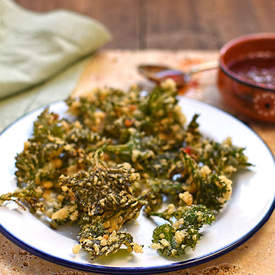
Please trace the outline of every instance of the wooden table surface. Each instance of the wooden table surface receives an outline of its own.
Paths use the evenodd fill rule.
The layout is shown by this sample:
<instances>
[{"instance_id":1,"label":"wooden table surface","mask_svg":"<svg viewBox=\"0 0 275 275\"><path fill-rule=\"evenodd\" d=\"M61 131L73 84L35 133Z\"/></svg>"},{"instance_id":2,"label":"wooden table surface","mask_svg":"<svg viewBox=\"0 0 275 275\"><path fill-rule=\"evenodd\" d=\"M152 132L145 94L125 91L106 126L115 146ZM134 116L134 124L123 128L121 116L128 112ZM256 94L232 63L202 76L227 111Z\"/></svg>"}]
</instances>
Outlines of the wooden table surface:
<instances>
[{"instance_id":1,"label":"wooden table surface","mask_svg":"<svg viewBox=\"0 0 275 275\"><path fill-rule=\"evenodd\" d=\"M271 0L156 0L15 0L16 2L29 9L36 11L48 11L58 9L65 9L75 11L92 17L98 20L107 26L113 34L113 40L106 46L107 48L130 49L143 49L150 48L173 49L218 49L225 43L231 39L240 35L259 32L270 32L275 31L275 1Z\"/></svg>"}]
</instances>

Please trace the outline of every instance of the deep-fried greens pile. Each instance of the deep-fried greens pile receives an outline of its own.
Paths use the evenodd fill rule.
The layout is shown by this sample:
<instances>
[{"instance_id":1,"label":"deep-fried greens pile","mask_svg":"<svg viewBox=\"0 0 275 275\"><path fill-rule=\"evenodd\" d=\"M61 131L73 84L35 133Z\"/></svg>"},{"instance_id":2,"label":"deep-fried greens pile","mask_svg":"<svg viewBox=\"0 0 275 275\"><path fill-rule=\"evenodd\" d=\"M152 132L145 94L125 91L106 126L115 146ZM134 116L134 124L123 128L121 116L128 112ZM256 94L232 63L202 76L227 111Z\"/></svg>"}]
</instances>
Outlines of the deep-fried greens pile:
<instances>
[{"instance_id":1,"label":"deep-fried greens pile","mask_svg":"<svg viewBox=\"0 0 275 275\"><path fill-rule=\"evenodd\" d=\"M142 209L148 217L159 216L165 223L156 227L153 234L152 247L165 256L182 256L188 247L194 248L201 236L200 231L204 224L212 224L217 213L230 198L232 190L232 183L230 179L235 172L250 165L242 149L234 146L228 137L222 144L203 136L200 132L196 114L189 124L185 126L185 118L177 104L177 92L173 81L168 80L147 93L135 87L126 92L114 89L95 89L88 97L68 98L66 102L73 118L61 118L45 109L34 123L33 135L24 145L24 149L16 158L18 191L0 196L0 204L12 200L23 206L27 206L32 212L39 216L47 216L52 227L57 228L62 224L79 224L79 244L72 249L76 254L81 248L89 253L92 259L115 252L124 247L131 251L142 252L142 244L136 244L130 234L121 230L122 226L137 217ZM170 203L164 204L164 198Z\"/></svg>"}]
</instances>

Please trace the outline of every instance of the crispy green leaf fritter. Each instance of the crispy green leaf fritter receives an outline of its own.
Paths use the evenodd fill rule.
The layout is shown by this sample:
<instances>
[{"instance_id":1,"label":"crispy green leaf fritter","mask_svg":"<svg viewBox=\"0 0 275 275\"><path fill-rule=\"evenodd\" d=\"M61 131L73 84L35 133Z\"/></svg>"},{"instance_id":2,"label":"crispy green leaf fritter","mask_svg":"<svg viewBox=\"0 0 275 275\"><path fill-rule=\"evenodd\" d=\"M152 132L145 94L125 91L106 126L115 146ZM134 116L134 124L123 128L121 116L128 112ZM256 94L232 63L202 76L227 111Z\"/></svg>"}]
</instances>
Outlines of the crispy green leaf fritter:
<instances>
[{"instance_id":1,"label":"crispy green leaf fritter","mask_svg":"<svg viewBox=\"0 0 275 275\"><path fill-rule=\"evenodd\" d=\"M96 89L85 97L66 99L70 116L64 119L46 109L40 114L35 122L32 136L25 142L23 151L16 156L16 173L18 190L0 196L0 205L7 201L14 201L23 207L27 207L37 216L46 216L53 228L57 228L63 224L75 224L79 226L79 247L88 252L92 259L115 252L126 247L129 251L142 252L142 247L134 242L133 237L127 232L123 232L124 225L136 218L143 208L146 216L157 216L167 223L156 228L153 235L153 245L163 256L183 256L187 247L194 248L202 233L203 224L211 224L218 212L230 198L232 190L232 176L239 170L250 166L244 153L244 149L233 145L229 138L220 143L202 135L199 129L199 115L195 114L188 125L185 125L185 118L178 103L177 92L174 81L168 80L146 93L135 86L125 92L118 89ZM169 203L167 209L161 211L165 202Z\"/></svg>"},{"instance_id":2,"label":"crispy green leaf fritter","mask_svg":"<svg viewBox=\"0 0 275 275\"><path fill-rule=\"evenodd\" d=\"M164 224L160 226L156 227L153 233L153 243L152 247L158 250L159 253L165 256L169 257L171 256L175 257L181 256L185 254L185 249L189 247L194 248L196 245L202 234L199 232L204 224L211 224L215 220L215 216L213 211L211 211L202 205L193 205L191 206L181 207L169 213L169 209L161 213L156 213L152 215L161 217L170 222L170 224Z\"/></svg>"}]
</instances>

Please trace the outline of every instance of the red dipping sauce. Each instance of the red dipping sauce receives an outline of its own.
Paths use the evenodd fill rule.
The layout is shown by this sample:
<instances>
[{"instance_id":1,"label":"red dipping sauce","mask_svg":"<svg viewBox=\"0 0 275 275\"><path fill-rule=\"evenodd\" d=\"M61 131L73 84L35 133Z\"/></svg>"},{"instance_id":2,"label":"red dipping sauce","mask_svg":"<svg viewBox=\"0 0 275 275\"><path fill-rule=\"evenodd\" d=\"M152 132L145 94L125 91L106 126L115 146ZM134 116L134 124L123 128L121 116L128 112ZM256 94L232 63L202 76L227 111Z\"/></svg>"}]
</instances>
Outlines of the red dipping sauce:
<instances>
[{"instance_id":1,"label":"red dipping sauce","mask_svg":"<svg viewBox=\"0 0 275 275\"><path fill-rule=\"evenodd\" d=\"M275 88L275 56L257 56L253 57L248 57L244 59L235 61L228 65L229 69L236 75L236 77L244 81L249 82L255 85L273 89Z\"/></svg>"},{"instance_id":2,"label":"red dipping sauce","mask_svg":"<svg viewBox=\"0 0 275 275\"><path fill-rule=\"evenodd\" d=\"M220 51L219 66L217 81L218 86L225 103L233 112L246 121L255 121L273 123L275 126L275 32L273 33L267 33L251 34L239 37L228 42Z\"/></svg>"}]
</instances>

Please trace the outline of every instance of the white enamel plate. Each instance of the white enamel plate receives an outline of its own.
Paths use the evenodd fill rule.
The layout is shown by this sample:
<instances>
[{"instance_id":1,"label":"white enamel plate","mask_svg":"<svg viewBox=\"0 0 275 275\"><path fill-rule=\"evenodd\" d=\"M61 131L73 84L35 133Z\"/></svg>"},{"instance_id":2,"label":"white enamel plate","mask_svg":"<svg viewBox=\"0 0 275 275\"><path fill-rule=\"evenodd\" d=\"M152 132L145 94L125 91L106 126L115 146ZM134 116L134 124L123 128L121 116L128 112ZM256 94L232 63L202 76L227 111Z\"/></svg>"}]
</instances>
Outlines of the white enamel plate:
<instances>
[{"instance_id":1,"label":"white enamel plate","mask_svg":"<svg viewBox=\"0 0 275 275\"><path fill-rule=\"evenodd\" d=\"M246 154L249 160L254 166L249 170L240 172L234 179L233 196L218 216L214 224L204 229L203 236L194 251L190 249L184 258L174 261L159 256L157 252L150 248L152 234L155 224L141 214L137 221L127 226L137 243L144 245L144 253L112 256L100 261L91 263L84 252L77 255L72 254L72 248L76 243L77 228L66 227L59 230L54 230L28 212L21 209L11 203L8 207L0 207L0 232L16 244L26 250L49 261L76 269L101 273L131 274L136 273L159 273L188 267L208 261L237 247L250 237L268 220L274 208L275 186L274 182L275 174L275 164L272 154L262 140L247 126L228 114L206 104L186 98L180 98L180 104L189 121L194 113L199 113L200 128L203 133L220 142L230 135L235 145L246 147ZM15 175L15 155L23 150L23 144L32 133L32 125L42 108L19 119L4 131L0 137L0 157L1 177L0 194L6 193L15 190L16 186ZM64 103L56 103L51 105L51 110L63 114L66 108Z\"/></svg>"}]
</instances>

